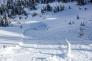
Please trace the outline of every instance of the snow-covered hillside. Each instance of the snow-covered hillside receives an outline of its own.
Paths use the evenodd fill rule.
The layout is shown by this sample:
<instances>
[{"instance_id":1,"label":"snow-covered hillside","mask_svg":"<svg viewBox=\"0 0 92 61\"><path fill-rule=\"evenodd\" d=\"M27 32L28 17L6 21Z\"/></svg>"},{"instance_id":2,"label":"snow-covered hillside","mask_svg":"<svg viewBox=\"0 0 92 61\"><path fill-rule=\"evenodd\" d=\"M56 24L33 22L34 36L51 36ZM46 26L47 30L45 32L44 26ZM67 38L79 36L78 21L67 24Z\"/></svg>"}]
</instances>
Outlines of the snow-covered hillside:
<instances>
[{"instance_id":1,"label":"snow-covered hillside","mask_svg":"<svg viewBox=\"0 0 92 61\"><path fill-rule=\"evenodd\" d=\"M28 14L28 17L21 15L16 15L16 18L12 19L10 19L11 23L8 27L0 27L0 61L92 61L92 28L91 30L92 26L92 5L91 3L81 6L79 6L75 3L77 2L71 2L69 3L63 3L61 4L65 6L64 10L56 13L52 12L47 12L43 14L41 12L41 8L46 5L44 4L38 4L36 7L39 9L30 11L29 9L25 8L25 10ZM62 3L54 2L49 4L53 7ZM37 13L37 15L36 16L32 16L33 13ZM66 40L70 40L68 41L72 44L67 43ZM69 57L68 55L69 52ZM21 16L21 20L20 18Z\"/></svg>"},{"instance_id":2,"label":"snow-covered hillside","mask_svg":"<svg viewBox=\"0 0 92 61\"><path fill-rule=\"evenodd\" d=\"M23 19L18 19L19 16L18 15L15 19L11 19L12 23L9 27L0 27L0 33L1 31L0 35L1 37L0 36L1 41L3 38L3 40L7 39L12 40L12 39L17 40L18 40L18 41L22 39L22 41L26 42L30 42L34 43L37 42L46 43L44 42L49 43L57 43L57 39L60 44L61 41L61 43L66 39L70 40L71 41L91 41L92 39L92 33L91 35L92 31L91 29L92 23L91 25L92 21L92 13L91 15L92 10L91 6L92 4L88 4L83 6L78 6L75 2L73 3L64 3L65 7L64 11L58 12L59 13L54 13L48 12L42 15L40 12L40 8L43 6L39 4L37 7L39 7L39 9L34 11L29 11L28 9L24 9L29 13L28 18L25 19L25 16L21 16L22 18ZM31 16L32 12L33 14L34 12L38 13L38 15L34 17ZM54 5L60 4L58 3L51 3L52 7ZM43 41L46 40L51 40L50 42L48 41ZM71 9L68 8L71 7ZM79 19L77 18L78 16L79 18ZM81 34L82 33L84 34Z\"/></svg>"}]
</instances>

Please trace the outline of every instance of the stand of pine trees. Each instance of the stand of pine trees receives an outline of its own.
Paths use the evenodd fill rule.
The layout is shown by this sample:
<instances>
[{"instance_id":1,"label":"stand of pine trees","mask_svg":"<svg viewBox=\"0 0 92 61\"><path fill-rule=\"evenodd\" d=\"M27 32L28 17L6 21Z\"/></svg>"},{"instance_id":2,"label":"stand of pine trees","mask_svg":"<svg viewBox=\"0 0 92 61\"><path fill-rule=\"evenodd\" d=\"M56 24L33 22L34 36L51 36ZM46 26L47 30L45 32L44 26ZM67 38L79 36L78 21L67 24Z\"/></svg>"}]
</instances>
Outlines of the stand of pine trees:
<instances>
[{"instance_id":1,"label":"stand of pine trees","mask_svg":"<svg viewBox=\"0 0 92 61\"><path fill-rule=\"evenodd\" d=\"M13 0L7 0L7 1L6 5L2 4L0 7L0 15L2 15L3 16L6 11L6 13L10 18L10 16L21 15L25 13L24 8L26 8L26 7L32 10L35 10L36 9L35 5L36 7L35 0L16 0L16 2L13 2Z\"/></svg>"},{"instance_id":2,"label":"stand of pine trees","mask_svg":"<svg viewBox=\"0 0 92 61\"><path fill-rule=\"evenodd\" d=\"M84 5L85 4L84 0L77 0L78 5Z\"/></svg>"},{"instance_id":3,"label":"stand of pine trees","mask_svg":"<svg viewBox=\"0 0 92 61\"><path fill-rule=\"evenodd\" d=\"M76 0L78 5L85 5L87 3L92 3L92 0Z\"/></svg>"},{"instance_id":4,"label":"stand of pine trees","mask_svg":"<svg viewBox=\"0 0 92 61\"><path fill-rule=\"evenodd\" d=\"M92 0L89 1L92 3Z\"/></svg>"},{"instance_id":5,"label":"stand of pine trees","mask_svg":"<svg viewBox=\"0 0 92 61\"><path fill-rule=\"evenodd\" d=\"M50 4L47 4L46 6L41 9L41 13L50 12L52 12L56 13L64 10L64 5L61 5L61 4L54 7L50 6Z\"/></svg>"},{"instance_id":6,"label":"stand of pine trees","mask_svg":"<svg viewBox=\"0 0 92 61\"><path fill-rule=\"evenodd\" d=\"M37 3L43 3L47 5L41 9L42 14L43 13L48 12L54 12L54 13L64 10L64 6L61 5L59 6L54 7L54 8L49 5L49 3L57 1L58 2L66 2L64 3L68 2L72 1L71 2L76 0L9 0L7 0L6 6L5 4L2 4L0 7L0 16L2 16L2 19L0 19L0 26L8 26L10 24L8 20L6 19L7 17L12 18L13 18L17 15L23 15L28 16L28 15L24 9L25 8L29 8L31 10L36 10L37 8L36 7ZM77 0L75 1L77 1L78 5L84 5L85 4L85 0ZM89 1L92 2L92 0Z\"/></svg>"},{"instance_id":7,"label":"stand of pine trees","mask_svg":"<svg viewBox=\"0 0 92 61\"><path fill-rule=\"evenodd\" d=\"M10 18L14 18L14 16L19 15L23 15L27 16L27 14L25 10L24 9L24 8L28 8L32 10L35 10L36 9L35 5L36 7L36 3L35 0L14 0L16 1L11 0L7 0L6 6L5 4L2 4L0 7L0 17L3 17L1 18L0 19L0 26L8 26L10 23L8 19L7 20L8 16Z\"/></svg>"}]
</instances>

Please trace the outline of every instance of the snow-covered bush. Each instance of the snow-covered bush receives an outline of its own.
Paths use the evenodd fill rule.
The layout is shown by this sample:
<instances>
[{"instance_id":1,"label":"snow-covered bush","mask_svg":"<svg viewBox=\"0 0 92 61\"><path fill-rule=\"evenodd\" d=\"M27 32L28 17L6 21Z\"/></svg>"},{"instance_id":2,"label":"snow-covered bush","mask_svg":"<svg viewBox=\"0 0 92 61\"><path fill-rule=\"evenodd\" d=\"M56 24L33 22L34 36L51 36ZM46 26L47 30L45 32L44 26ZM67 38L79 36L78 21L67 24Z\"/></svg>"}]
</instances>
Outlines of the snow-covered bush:
<instances>
[{"instance_id":1,"label":"snow-covered bush","mask_svg":"<svg viewBox=\"0 0 92 61\"><path fill-rule=\"evenodd\" d=\"M52 7L48 4L46 6L41 9L41 13L50 12L52 11Z\"/></svg>"},{"instance_id":2,"label":"snow-covered bush","mask_svg":"<svg viewBox=\"0 0 92 61\"><path fill-rule=\"evenodd\" d=\"M87 9L88 8L84 8L85 12Z\"/></svg>"},{"instance_id":3,"label":"snow-covered bush","mask_svg":"<svg viewBox=\"0 0 92 61\"><path fill-rule=\"evenodd\" d=\"M69 6L69 9L71 9L71 6Z\"/></svg>"},{"instance_id":4,"label":"snow-covered bush","mask_svg":"<svg viewBox=\"0 0 92 61\"><path fill-rule=\"evenodd\" d=\"M76 19L78 19L76 20L80 19L79 15L77 15Z\"/></svg>"},{"instance_id":5,"label":"snow-covered bush","mask_svg":"<svg viewBox=\"0 0 92 61\"><path fill-rule=\"evenodd\" d=\"M83 22L81 22L80 26L85 26L85 23Z\"/></svg>"},{"instance_id":6,"label":"snow-covered bush","mask_svg":"<svg viewBox=\"0 0 92 61\"><path fill-rule=\"evenodd\" d=\"M79 10L83 9L79 7Z\"/></svg>"},{"instance_id":7,"label":"snow-covered bush","mask_svg":"<svg viewBox=\"0 0 92 61\"><path fill-rule=\"evenodd\" d=\"M35 12L33 12L32 15L32 17L37 16L35 15L39 15Z\"/></svg>"},{"instance_id":8,"label":"snow-covered bush","mask_svg":"<svg viewBox=\"0 0 92 61\"><path fill-rule=\"evenodd\" d=\"M70 21L69 24L70 25L75 24L75 22L74 21Z\"/></svg>"},{"instance_id":9,"label":"snow-covered bush","mask_svg":"<svg viewBox=\"0 0 92 61\"><path fill-rule=\"evenodd\" d=\"M46 10L48 11L52 11L52 7L48 4L47 3Z\"/></svg>"},{"instance_id":10,"label":"snow-covered bush","mask_svg":"<svg viewBox=\"0 0 92 61\"><path fill-rule=\"evenodd\" d=\"M80 28L79 37L83 37L85 33L84 34L84 30L81 26Z\"/></svg>"},{"instance_id":11,"label":"snow-covered bush","mask_svg":"<svg viewBox=\"0 0 92 61\"><path fill-rule=\"evenodd\" d=\"M2 17L4 18L0 18L0 26L4 27L9 26L10 22L11 24L10 20L6 17Z\"/></svg>"},{"instance_id":12,"label":"snow-covered bush","mask_svg":"<svg viewBox=\"0 0 92 61\"><path fill-rule=\"evenodd\" d=\"M46 12L46 9L43 7L41 10L41 12L42 14Z\"/></svg>"},{"instance_id":13,"label":"snow-covered bush","mask_svg":"<svg viewBox=\"0 0 92 61\"><path fill-rule=\"evenodd\" d=\"M55 7L54 6L53 12L56 13L60 11L63 11L64 9L64 5L59 5Z\"/></svg>"},{"instance_id":14,"label":"snow-covered bush","mask_svg":"<svg viewBox=\"0 0 92 61\"><path fill-rule=\"evenodd\" d=\"M86 23L82 22L81 21L80 28L79 36L82 37L85 35L85 26L84 28L85 24Z\"/></svg>"},{"instance_id":15,"label":"snow-covered bush","mask_svg":"<svg viewBox=\"0 0 92 61\"><path fill-rule=\"evenodd\" d=\"M80 35L80 38L84 36L84 32L80 32L79 37Z\"/></svg>"}]
</instances>

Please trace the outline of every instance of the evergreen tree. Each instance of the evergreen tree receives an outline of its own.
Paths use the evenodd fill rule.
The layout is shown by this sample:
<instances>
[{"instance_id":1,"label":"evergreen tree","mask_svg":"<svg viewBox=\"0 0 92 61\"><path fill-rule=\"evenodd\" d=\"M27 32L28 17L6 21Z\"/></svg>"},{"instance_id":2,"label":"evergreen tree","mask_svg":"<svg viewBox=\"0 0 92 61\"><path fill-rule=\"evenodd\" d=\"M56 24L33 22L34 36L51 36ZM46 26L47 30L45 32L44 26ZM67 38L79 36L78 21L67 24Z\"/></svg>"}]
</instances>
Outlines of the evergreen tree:
<instances>
[{"instance_id":1,"label":"evergreen tree","mask_svg":"<svg viewBox=\"0 0 92 61\"><path fill-rule=\"evenodd\" d=\"M3 13L3 9L4 8L0 7L0 15L4 14Z\"/></svg>"},{"instance_id":2,"label":"evergreen tree","mask_svg":"<svg viewBox=\"0 0 92 61\"><path fill-rule=\"evenodd\" d=\"M92 0L89 1L92 3Z\"/></svg>"},{"instance_id":3,"label":"evergreen tree","mask_svg":"<svg viewBox=\"0 0 92 61\"><path fill-rule=\"evenodd\" d=\"M7 16L4 16L4 17L0 19L0 26L7 27L5 26L9 26L10 22Z\"/></svg>"},{"instance_id":4,"label":"evergreen tree","mask_svg":"<svg viewBox=\"0 0 92 61\"><path fill-rule=\"evenodd\" d=\"M57 7L54 7L53 12L56 13L57 13Z\"/></svg>"},{"instance_id":5,"label":"evergreen tree","mask_svg":"<svg viewBox=\"0 0 92 61\"><path fill-rule=\"evenodd\" d=\"M83 0L76 0L78 5L84 5L85 3L85 1Z\"/></svg>"},{"instance_id":6,"label":"evergreen tree","mask_svg":"<svg viewBox=\"0 0 92 61\"><path fill-rule=\"evenodd\" d=\"M62 11L64 10L64 5L60 5L59 9L60 8L59 10Z\"/></svg>"},{"instance_id":7,"label":"evergreen tree","mask_svg":"<svg viewBox=\"0 0 92 61\"><path fill-rule=\"evenodd\" d=\"M70 0L62 0L62 2L66 3Z\"/></svg>"},{"instance_id":8,"label":"evergreen tree","mask_svg":"<svg viewBox=\"0 0 92 61\"><path fill-rule=\"evenodd\" d=\"M47 11L52 11L52 8L48 3L46 7L45 7Z\"/></svg>"}]
</instances>

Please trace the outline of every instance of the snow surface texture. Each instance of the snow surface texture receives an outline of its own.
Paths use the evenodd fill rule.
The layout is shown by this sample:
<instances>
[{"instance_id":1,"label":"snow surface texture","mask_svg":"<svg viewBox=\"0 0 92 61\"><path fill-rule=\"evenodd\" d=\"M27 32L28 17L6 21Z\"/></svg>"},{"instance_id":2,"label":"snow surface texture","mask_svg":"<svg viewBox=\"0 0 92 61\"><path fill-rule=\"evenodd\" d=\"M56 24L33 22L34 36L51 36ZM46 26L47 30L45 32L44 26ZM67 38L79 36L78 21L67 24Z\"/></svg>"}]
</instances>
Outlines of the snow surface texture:
<instances>
[{"instance_id":1,"label":"snow surface texture","mask_svg":"<svg viewBox=\"0 0 92 61\"><path fill-rule=\"evenodd\" d=\"M92 61L92 53L91 55L92 51L92 46L91 44L87 45L73 44L71 44L71 51L70 55L67 56L68 52L69 53L67 49L68 49L67 42L66 45L62 44L63 45L44 45L40 44L42 45L32 44L24 44L20 42L21 43L11 44L13 43L9 44L10 43L5 44L1 43L3 44L0 44L0 61Z\"/></svg>"},{"instance_id":2,"label":"snow surface texture","mask_svg":"<svg viewBox=\"0 0 92 61\"><path fill-rule=\"evenodd\" d=\"M26 20L24 16L20 16L23 18L19 20L18 15L15 19L11 19L13 20L12 24L8 27L0 27L0 57L0 61L92 61L92 28L91 30L92 26L92 4L88 4L84 6L77 6L76 3L65 3L65 10L61 12L57 13L54 13L48 12L43 15L40 13L40 8L43 6L39 4L37 7L39 7L39 9L35 11L29 11L29 10L25 8L25 11L26 9L28 13L30 13L27 19ZM71 54L67 55L68 54L67 45L65 41L65 39L67 39L72 43L71 46ZM79 32L80 34L80 27L81 22L85 23L85 26L83 27L84 31L84 36L80 37ZM37 12L38 14L37 16L33 17L30 15L34 12ZM51 6L57 5L57 3L52 3ZM73 22L73 24L69 25L69 22ZM78 15L80 18L81 19L76 19L77 17ZM16 43L19 42L24 42L24 44L22 43ZM69 6L71 6L71 9L69 9ZM31 44L26 44L26 43L30 43ZM3 42L2 44L1 42L2 40ZM80 7L81 9L81 10L79 9ZM87 8L87 10L84 9ZM5 42L8 41L7 43Z\"/></svg>"}]
</instances>

